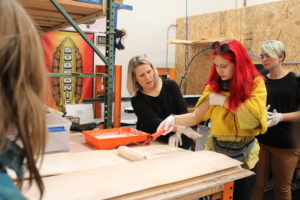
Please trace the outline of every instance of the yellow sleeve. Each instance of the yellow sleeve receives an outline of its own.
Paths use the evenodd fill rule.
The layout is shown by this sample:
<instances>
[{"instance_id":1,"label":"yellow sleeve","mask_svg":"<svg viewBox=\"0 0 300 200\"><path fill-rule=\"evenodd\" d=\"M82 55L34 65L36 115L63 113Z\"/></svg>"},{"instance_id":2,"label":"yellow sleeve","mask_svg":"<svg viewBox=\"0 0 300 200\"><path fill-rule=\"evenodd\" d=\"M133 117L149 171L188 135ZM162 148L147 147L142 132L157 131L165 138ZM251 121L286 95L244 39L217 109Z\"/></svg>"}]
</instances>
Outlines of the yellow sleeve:
<instances>
[{"instance_id":1,"label":"yellow sleeve","mask_svg":"<svg viewBox=\"0 0 300 200\"><path fill-rule=\"evenodd\" d=\"M199 98L195 107L196 108L211 94L211 87L208 85L207 85L204 90L203 93L202 93L200 98ZM210 106L208 110L203 117L202 121L206 121L210 119L212 108L212 106Z\"/></svg>"},{"instance_id":2,"label":"yellow sleeve","mask_svg":"<svg viewBox=\"0 0 300 200\"><path fill-rule=\"evenodd\" d=\"M267 129L267 116L266 105L267 93L264 81L261 77L258 77L254 79L255 85L250 98L245 101L244 105L248 110L259 122L259 126L255 129L259 130L260 133L265 133Z\"/></svg>"},{"instance_id":3,"label":"yellow sleeve","mask_svg":"<svg viewBox=\"0 0 300 200\"><path fill-rule=\"evenodd\" d=\"M253 115L252 114L244 105L243 103L237 110L236 114L238 123L241 130L249 130L254 129L260 126L260 123L258 119Z\"/></svg>"}]
</instances>

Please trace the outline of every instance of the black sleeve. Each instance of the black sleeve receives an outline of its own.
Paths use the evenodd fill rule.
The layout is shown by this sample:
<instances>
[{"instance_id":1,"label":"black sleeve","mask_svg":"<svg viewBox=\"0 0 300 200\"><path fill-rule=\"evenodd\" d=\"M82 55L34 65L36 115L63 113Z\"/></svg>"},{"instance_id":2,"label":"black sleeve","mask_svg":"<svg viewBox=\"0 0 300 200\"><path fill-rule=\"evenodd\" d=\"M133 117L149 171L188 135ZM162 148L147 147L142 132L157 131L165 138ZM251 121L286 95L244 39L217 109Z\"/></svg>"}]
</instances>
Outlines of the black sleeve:
<instances>
[{"instance_id":1,"label":"black sleeve","mask_svg":"<svg viewBox=\"0 0 300 200\"><path fill-rule=\"evenodd\" d=\"M175 81L171 80L167 80L166 83L167 88L168 86L168 90L174 100L175 105L176 109L176 113L173 114L183 114L188 112L187 107L186 101L184 99L181 92L179 87Z\"/></svg>"}]
</instances>

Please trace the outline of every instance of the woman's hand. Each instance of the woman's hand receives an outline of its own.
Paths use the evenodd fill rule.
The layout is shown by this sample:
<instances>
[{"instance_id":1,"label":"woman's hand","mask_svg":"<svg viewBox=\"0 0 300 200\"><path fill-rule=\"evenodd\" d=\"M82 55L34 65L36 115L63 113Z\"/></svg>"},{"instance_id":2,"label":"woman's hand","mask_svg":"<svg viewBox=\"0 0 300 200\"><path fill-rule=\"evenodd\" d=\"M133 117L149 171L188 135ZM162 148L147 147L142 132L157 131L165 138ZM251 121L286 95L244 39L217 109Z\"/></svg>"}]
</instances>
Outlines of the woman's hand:
<instances>
[{"instance_id":1,"label":"woman's hand","mask_svg":"<svg viewBox=\"0 0 300 200\"><path fill-rule=\"evenodd\" d=\"M194 130L190 127L184 126L177 126L176 124L176 132L181 133L194 140L198 139L199 138L203 137L203 136L199 134Z\"/></svg>"},{"instance_id":2,"label":"woman's hand","mask_svg":"<svg viewBox=\"0 0 300 200\"><path fill-rule=\"evenodd\" d=\"M267 112L268 116L267 126L270 127L277 125L277 124L283 120L283 116L282 113L278 113L276 109L274 109L273 112Z\"/></svg>"},{"instance_id":3,"label":"woman's hand","mask_svg":"<svg viewBox=\"0 0 300 200\"><path fill-rule=\"evenodd\" d=\"M161 135L166 135L171 132L172 132L175 126L175 116L173 115L168 116L165 120L164 120L161 122L157 129L157 131L161 131L159 130L163 129L166 131Z\"/></svg>"},{"instance_id":4,"label":"woman's hand","mask_svg":"<svg viewBox=\"0 0 300 200\"><path fill-rule=\"evenodd\" d=\"M173 147L177 147L182 145L181 133L176 132L175 134L170 136L169 139L168 144Z\"/></svg>"}]
</instances>

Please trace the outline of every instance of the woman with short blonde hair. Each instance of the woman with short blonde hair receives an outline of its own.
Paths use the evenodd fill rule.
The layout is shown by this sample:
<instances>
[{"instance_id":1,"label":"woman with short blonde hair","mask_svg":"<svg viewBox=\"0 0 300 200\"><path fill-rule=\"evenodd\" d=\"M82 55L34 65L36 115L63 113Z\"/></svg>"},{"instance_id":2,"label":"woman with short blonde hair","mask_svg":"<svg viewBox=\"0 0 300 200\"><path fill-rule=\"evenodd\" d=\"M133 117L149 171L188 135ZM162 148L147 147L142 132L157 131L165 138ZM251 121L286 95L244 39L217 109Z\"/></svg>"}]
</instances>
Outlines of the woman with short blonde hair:
<instances>
[{"instance_id":1,"label":"woman with short blonde hair","mask_svg":"<svg viewBox=\"0 0 300 200\"><path fill-rule=\"evenodd\" d=\"M269 72L266 76L267 102L269 108L268 117L268 129L266 133L257 137L260 145L259 158L256 173L257 174L256 183L252 196L252 200L259 200L263 199L264 190L267 182L269 179L269 172L272 171L272 177L274 188L274 196L276 200L292 200L291 192L292 178L300 156L299 131L292 131L292 122L299 121L300 111L296 111L300 104L300 79L299 75L284 68L282 64L286 56L284 44L277 40L268 40L261 45L261 53L262 63L265 69Z\"/></svg>"}]
</instances>

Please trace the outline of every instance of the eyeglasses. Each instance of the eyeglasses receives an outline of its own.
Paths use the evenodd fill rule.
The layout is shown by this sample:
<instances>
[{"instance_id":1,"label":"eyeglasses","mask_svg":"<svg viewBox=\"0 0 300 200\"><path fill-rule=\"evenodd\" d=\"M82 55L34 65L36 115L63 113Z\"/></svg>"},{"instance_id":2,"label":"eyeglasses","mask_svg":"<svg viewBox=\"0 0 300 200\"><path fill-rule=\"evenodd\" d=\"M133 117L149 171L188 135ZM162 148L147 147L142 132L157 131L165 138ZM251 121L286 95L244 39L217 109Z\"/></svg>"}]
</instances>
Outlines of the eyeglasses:
<instances>
[{"instance_id":1,"label":"eyeglasses","mask_svg":"<svg viewBox=\"0 0 300 200\"><path fill-rule=\"evenodd\" d=\"M214 50L215 55L216 54L224 54L228 52L229 51L231 51L230 46L229 48L228 42L222 44L218 41L217 41L213 43L211 49Z\"/></svg>"}]
</instances>

